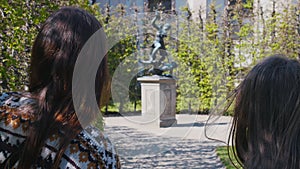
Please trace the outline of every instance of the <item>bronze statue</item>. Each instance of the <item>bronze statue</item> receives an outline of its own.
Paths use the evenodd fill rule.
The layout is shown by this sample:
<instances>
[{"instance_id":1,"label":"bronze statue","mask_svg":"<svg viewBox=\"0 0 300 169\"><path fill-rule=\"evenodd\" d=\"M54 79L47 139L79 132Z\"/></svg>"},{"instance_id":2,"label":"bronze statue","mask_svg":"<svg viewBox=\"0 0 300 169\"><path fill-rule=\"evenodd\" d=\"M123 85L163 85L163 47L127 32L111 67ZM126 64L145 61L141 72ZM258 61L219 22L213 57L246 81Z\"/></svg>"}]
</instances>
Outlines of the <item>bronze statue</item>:
<instances>
[{"instance_id":1,"label":"bronze statue","mask_svg":"<svg viewBox=\"0 0 300 169\"><path fill-rule=\"evenodd\" d=\"M177 65L175 62L169 63L169 59L167 56L167 54L164 42L164 38L167 37L167 32L171 27L169 23L158 25L156 23L157 20L160 20L160 13L157 11L156 11L154 19L152 21L152 26L157 29L155 39L151 47L153 48L150 55L149 56L149 60L139 60L140 63L147 64L149 65L150 63L152 66L152 68L148 70L150 74L161 75L165 71L173 70ZM159 60L156 59L156 54L157 56L158 50L161 56ZM166 63L162 62L167 58L168 58L168 62Z\"/></svg>"}]
</instances>

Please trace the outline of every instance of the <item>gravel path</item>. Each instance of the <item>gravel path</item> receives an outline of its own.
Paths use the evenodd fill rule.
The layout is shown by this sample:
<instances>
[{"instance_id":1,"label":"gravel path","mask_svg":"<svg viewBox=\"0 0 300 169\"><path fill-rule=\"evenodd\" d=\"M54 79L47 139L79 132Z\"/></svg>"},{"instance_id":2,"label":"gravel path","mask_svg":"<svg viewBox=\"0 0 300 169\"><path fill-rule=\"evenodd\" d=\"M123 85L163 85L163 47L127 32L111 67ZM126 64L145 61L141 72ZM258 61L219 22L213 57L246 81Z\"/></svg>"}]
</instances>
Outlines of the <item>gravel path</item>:
<instances>
[{"instance_id":1,"label":"gravel path","mask_svg":"<svg viewBox=\"0 0 300 169\"><path fill-rule=\"evenodd\" d=\"M107 124L105 128L105 133L109 136L111 140L115 145L121 158L122 168L126 169L137 168L174 169L219 169L224 168L223 164L220 161L215 152L215 150L217 143L210 141L199 141L195 139L183 139L174 137L164 136L159 136L147 132L143 132L136 129L125 126L112 126Z\"/></svg>"}]
</instances>

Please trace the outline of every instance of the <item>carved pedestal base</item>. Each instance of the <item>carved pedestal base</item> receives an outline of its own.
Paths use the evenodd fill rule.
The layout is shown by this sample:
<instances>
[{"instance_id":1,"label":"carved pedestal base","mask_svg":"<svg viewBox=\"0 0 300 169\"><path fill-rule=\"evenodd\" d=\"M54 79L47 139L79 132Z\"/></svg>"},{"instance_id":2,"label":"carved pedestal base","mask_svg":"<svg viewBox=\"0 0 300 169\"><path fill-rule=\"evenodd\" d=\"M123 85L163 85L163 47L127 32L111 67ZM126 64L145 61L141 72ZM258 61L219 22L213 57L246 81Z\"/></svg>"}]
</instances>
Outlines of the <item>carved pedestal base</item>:
<instances>
[{"instance_id":1,"label":"carved pedestal base","mask_svg":"<svg viewBox=\"0 0 300 169\"><path fill-rule=\"evenodd\" d=\"M142 90L142 118L148 123L147 125L155 126L160 127L169 127L177 123L176 117L176 83L175 79L167 77L155 75L153 76L145 76L137 79L141 82Z\"/></svg>"}]
</instances>

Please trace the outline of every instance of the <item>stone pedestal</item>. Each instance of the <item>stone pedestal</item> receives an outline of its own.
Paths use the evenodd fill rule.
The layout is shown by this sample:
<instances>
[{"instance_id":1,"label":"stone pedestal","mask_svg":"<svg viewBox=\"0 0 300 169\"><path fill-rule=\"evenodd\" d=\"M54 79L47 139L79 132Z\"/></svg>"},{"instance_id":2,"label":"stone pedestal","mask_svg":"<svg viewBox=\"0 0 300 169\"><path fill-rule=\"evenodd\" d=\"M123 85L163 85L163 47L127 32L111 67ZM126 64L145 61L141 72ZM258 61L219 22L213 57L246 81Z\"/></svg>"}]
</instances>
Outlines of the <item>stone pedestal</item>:
<instances>
[{"instance_id":1,"label":"stone pedestal","mask_svg":"<svg viewBox=\"0 0 300 169\"><path fill-rule=\"evenodd\" d=\"M142 117L147 124L147 125L151 124L149 125L160 127L169 127L178 122L175 117L176 113L176 83L175 79L167 77L155 75L153 76L146 76L136 79L141 82L142 108Z\"/></svg>"}]
</instances>

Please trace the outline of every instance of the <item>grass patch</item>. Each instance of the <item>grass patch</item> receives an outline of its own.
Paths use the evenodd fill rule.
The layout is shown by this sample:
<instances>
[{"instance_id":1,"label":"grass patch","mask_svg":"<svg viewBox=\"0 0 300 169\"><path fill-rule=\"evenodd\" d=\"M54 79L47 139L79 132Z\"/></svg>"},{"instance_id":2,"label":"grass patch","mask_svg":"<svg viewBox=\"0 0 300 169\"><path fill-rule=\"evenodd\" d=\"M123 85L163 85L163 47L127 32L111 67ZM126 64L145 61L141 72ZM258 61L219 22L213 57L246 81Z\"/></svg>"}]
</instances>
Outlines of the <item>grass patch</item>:
<instances>
[{"instance_id":1,"label":"grass patch","mask_svg":"<svg viewBox=\"0 0 300 169\"><path fill-rule=\"evenodd\" d=\"M226 169L236 169L235 167L230 160L229 155L228 157L228 153L227 146L222 146L221 147L217 147L216 151L217 153L217 154L224 165L225 165ZM234 164L240 169L242 169L242 168L235 159L232 159ZM230 147L230 157L234 157L232 150L232 147Z\"/></svg>"},{"instance_id":2,"label":"grass patch","mask_svg":"<svg viewBox=\"0 0 300 169\"><path fill-rule=\"evenodd\" d=\"M136 110L134 110L134 103L129 102L125 103L123 107L123 112L121 113L132 112L140 112L141 110L141 103L142 102L138 101L136 106ZM109 104L107 108L107 112L112 113L120 113L119 111L119 107L120 103L112 103L110 104ZM105 113L106 111L106 106L103 106L101 110L101 112Z\"/></svg>"}]
</instances>

